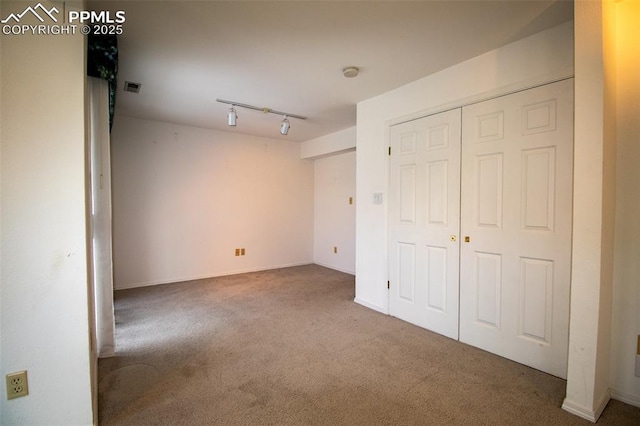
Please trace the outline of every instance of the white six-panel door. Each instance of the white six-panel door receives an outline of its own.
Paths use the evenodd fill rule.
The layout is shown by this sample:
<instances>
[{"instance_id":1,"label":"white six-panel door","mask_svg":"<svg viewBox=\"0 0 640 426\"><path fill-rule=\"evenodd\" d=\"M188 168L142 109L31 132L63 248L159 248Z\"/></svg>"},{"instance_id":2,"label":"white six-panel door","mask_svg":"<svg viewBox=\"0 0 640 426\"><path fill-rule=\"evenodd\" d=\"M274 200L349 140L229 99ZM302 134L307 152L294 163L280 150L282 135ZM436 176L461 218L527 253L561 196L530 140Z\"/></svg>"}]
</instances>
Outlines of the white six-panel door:
<instances>
[{"instance_id":1,"label":"white six-panel door","mask_svg":"<svg viewBox=\"0 0 640 426\"><path fill-rule=\"evenodd\" d=\"M389 311L393 316L560 377L566 378L568 335L572 203L573 123L573 80L566 80L453 110L394 126L391 131L389 232L390 268Z\"/></svg>"},{"instance_id":2,"label":"white six-panel door","mask_svg":"<svg viewBox=\"0 0 640 426\"><path fill-rule=\"evenodd\" d=\"M573 80L565 80L463 108L461 223L460 332L461 341L566 379L568 341L572 208L573 119Z\"/></svg>"},{"instance_id":3,"label":"white six-panel door","mask_svg":"<svg viewBox=\"0 0 640 426\"><path fill-rule=\"evenodd\" d=\"M460 109L456 109L391 127L390 192L390 285L389 306L391 315L455 339L458 339L458 305L459 245L457 239L459 228L460 148Z\"/></svg>"}]
</instances>

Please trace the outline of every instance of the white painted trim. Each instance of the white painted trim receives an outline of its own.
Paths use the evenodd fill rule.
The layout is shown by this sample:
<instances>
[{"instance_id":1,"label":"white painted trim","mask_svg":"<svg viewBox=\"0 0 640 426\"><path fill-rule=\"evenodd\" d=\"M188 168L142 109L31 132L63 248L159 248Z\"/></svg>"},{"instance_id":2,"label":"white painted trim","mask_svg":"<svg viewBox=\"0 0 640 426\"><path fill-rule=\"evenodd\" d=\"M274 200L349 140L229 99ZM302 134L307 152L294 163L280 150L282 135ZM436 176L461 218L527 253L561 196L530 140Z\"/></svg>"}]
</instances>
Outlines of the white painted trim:
<instances>
[{"instance_id":1,"label":"white painted trim","mask_svg":"<svg viewBox=\"0 0 640 426\"><path fill-rule=\"evenodd\" d=\"M572 401L565 399L562 405L562 409L570 413L592 422L594 423L596 422L595 415L591 410L576 403Z\"/></svg>"},{"instance_id":2,"label":"white painted trim","mask_svg":"<svg viewBox=\"0 0 640 426\"><path fill-rule=\"evenodd\" d=\"M600 399L600 403L597 405L595 410L592 410L577 403L569 400L565 399L562 405L562 409L570 413L578 416L594 423L596 423L599 418L606 407L611 398L611 392L608 388L607 390Z\"/></svg>"},{"instance_id":3,"label":"white painted trim","mask_svg":"<svg viewBox=\"0 0 640 426\"><path fill-rule=\"evenodd\" d=\"M110 358L115 356L115 351L113 350L111 350L100 354L100 359L106 358Z\"/></svg>"},{"instance_id":4,"label":"white painted trim","mask_svg":"<svg viewBox=\"0 0 640 426\"><path fill-rule=\"evenodd\" d=\"M319 262L315 261L314 264L330 269L334 270L355 276L355 271L345 269L333 266Z\"/></svg>"},{"instance_id":5,"label":"white painted trim","mask_svg":"<svg viewBox=\"0 0 640 426\"><path fill-rule=\"evenodd\" d=\"M387 127L422 118L454 109L461 108L477 103L501 97L564 80L574 78L573 70L561 70L560 72L540 77L531 78L509 85L496 88L483 93L458 99L441 105L391 119L385 123Z\"/></svg>"},{"instance_id":6,"label":"white painted trim","mask_svg":"<svg viewBox=\"0 0 640 426\"><path fill-rule=\"evenodd\" d=\"M313 264L313 262L301 262L264 267L239 270L232 271L216 274L209 274L200 276L188 277L182 277L166 280L147 282L135 283L122 286L116 286L116 290L120 290L167 284L190 281L213 278L247 273L271 270Z\"/></svg>"},{"instance_id":7,"label":"white painted trim","mask_svg":"<svg viewBox=\"0 0 640 426\"><path fill-rule=\"evenodd\" d=\"M385 312L384 308L380 306L371 303L356 297L355 299L354 297L354 302L361 305L373 310L377 311L383 314L388 315L388 312Z\"/></svg>"},{"instance_id":8,"label":"white painted trim","mask_svg":"<svg viewBox=\"0 0 640 426\"><path fill-rule=\"evenodd\" d=\"M640 408L640 395L634 395L612 389L611 390L611 398Z\"/></svg>"},{"instance_id":9,"label":"white painted trim","mask_svg":"<svg viewBox=\"0 0 640 426\"><path fill-rule=\"evenodd\" d=\"M600 399L600 403L597 405L595 414L596 422L598 418L599 418L609 402L611 398L611 392L609 388L608 387Z\"/></svg>"},{"instance_id":10,"label":"white painted trim","mask_svg":"<svg viewBox=\"0 0 640 426\"><path fill-rule=\"evenodd\" d=\"M300 148L301 159L310 159L312 160L351 151L356 149L356 125L342 130L310 140L301 143Z\"/></svg>"}]
</instances>

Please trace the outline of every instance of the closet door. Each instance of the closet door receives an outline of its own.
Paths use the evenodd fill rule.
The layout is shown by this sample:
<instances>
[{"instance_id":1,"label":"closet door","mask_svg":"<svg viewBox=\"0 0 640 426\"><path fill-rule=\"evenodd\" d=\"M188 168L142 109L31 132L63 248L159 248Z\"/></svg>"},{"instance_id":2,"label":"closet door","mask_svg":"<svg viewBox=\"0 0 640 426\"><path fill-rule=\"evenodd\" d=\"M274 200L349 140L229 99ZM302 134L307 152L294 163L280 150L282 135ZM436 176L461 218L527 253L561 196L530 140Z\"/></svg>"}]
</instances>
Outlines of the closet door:
<instances>
[{"instance_id":1,"label":"closet door","mask_svg":"<svg viewBox=\"0 0 640 426\"><path fill-rule=\"evenodd\" d=\"M391 127L390 133L391 149L390 165L389 222L390 279L389 306L391 315L452 338L458 339L459 233L460 150L460 108Z\"/></svg>"},{"instance_id":2,"label":"closet door","mask_svg":"<svg viewBox=\"0 0 640 426\"><path fill-rule=\"evenodd\" d=\"M464 107L462 111L461 246L460 269L460 340L464 342L566 379L567 361L571 247L573 137L573 80L566 80Z\"/></svg>"}]
</instances>

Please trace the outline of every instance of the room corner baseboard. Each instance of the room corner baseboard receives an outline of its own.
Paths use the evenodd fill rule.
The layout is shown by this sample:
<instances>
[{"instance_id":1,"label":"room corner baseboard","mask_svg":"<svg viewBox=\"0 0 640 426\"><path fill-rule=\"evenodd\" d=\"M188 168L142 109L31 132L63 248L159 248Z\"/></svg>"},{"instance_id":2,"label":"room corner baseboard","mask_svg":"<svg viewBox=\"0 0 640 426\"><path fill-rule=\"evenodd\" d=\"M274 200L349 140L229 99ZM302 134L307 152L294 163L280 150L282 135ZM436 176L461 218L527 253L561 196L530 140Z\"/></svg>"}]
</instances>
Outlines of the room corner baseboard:
<instances>
[{"instance_id":1,"label":"room corner baseboard","mask_svg":"<svg viewBox=\"0 0 640 426\"><path fill-rule=\"evenodd\" d=\"M335 270L341 272L356 276L355 275L355 271L348 270L331 265L320 262L315 261L314 264L327 268Z\"/></svg>"},{"instance_id":2,"label":"room corner baseboard","mask_svg":"<svg viewBox=\"0 0 640 426\"><path fill-rule=\"evenodd\" d=\"M363 300L356 297L355 299L354 297L354 302L361 305L373 310L377 311L386 315L388 315L388 312L385 312L384 308L380 306L371 303Z\"/></svg>"},{"instance_id":3,"label":"room corner baseboard","mask_svg":"<svg viewBox=\"0 0 640 426\"><path fill-rule=\"evenodd\" d=\"M565 399L562 406L562 409L568 412L578 416L592 422L592 423L596 423L611 398L611 393L609 389L608 389L601 398L600 402L595 408L595 410L590 409L579 404L575 402Z\"/></svg>"},{"instance_id":4,"label":"room corner baseboard","mask_svg":"<svg viewBox=\"0 0 640 426\"><path fill-rule=\"evenodd\" d=\"M611 398L625 403L633 406L640 407L640 395L634 395L612 389L611 390Z\"/></svg>"},{"instance_id":5,"label":"room corner baseboard","mask_svg":"<svg viewBox=\"0 0 640 426\"><path fill-rule=\"evenodd\" d=\"M572 401L565 399L562 405L562 409L570 413L578 416L594 423L596 422L595 413L589 409L578 404Z\"/></svg>"},{"instance_id":6,"label":"room corner baseboard","mask_svg":"<svg viewBox=\"0 0 640 426\"><path fill-rule=\"evenodd\" d=\"M271 270L292 267L308 265L314 263L311 261L304 261L302 262L298 262L276 265L242 269L228 271L214 272L208 274L192 276L176 277L168 279L142 282L131 283L122 285L122 284L115 286L114 291L129 289L159 285L198 280L234 275Z\"/></svg>"}]
</instances>

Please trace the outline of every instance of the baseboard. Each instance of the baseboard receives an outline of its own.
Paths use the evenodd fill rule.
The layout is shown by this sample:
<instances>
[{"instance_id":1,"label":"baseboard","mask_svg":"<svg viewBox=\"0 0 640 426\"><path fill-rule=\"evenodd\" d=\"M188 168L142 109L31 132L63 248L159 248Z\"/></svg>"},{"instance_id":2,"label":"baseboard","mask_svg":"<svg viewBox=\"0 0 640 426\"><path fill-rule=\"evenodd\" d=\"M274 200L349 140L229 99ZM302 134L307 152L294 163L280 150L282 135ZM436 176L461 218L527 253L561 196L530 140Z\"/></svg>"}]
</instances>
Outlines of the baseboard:
<instances>
[{"instance_id":1,"label":"baseboard","mask_svg":"<svg viewBox=\"0 0 640 426\"><path fill-rule=\"evenodd\" d=\"M310 260L306 262L302 262L278 265L266 267L261 267L230 271L219 273L214 273L198 276L180 277L164 280L134 283L116 286L114 290L121 290L158 285L167 284L213 278L240 274L285 268L313 264Z\"/></svg>"},{"instance_id":2,"label":"baseboard","mask_svg":"<svg viewBox=\"0 0 640 426\"><path fill-rule=\"evenodd\" d=\"M611 398L625 403L633 406L640 407L640 396L638 395L627 394L627 393L615 390L616 389L611 389Z\"/></svg>"},{"instance_id":3,"label":"baseboard","mask_svg":"<svg viewBox=\"0 0 640 426\"><path fill-rule=\"evenodd\" d=\"M316 261L315 264L326 268L334 270L352 275L355 275L355 271L349 270L348 270L331 265L319 262Z\"/></svg>"},{"instance_id":4,"label":"baseboard","mask_svg":"<svg viewBox=\"0 0 640 426\"><path fill-rule=\"evenodd\" d=\"M355 299L354 297L354 302L361 305L373 310L377 311L386 315L388 315L388 312L385 312L384 308L380 306L371 303L363 300L356 297Z\"/></svg>"},{"instance_id":5,"label":"baseboard","mask_svg":"<svg viewBox=\"0 0 640 426\"><path fill-rule=\"evenodd\" d=\"M562 408L566 411L573 414L592 422L592 423L596 423L611 398L611 393L608 388L597 405L595 410L590 409L572 401L565 399L563 403Z\"/></svg>"},{"instance_id":6,"label":"baseboard","mask_svg":"<svg viewBox=\"0 0 640 426\"><path fill-rule=\"evenodd\" d=\"M609 402L611 398L611 392L609 388L608 387L602 396L600 402L597 406L597 410L596 411L595 416L596 422L598 418L599 418Z\"/></svg>"}]
</instances>

